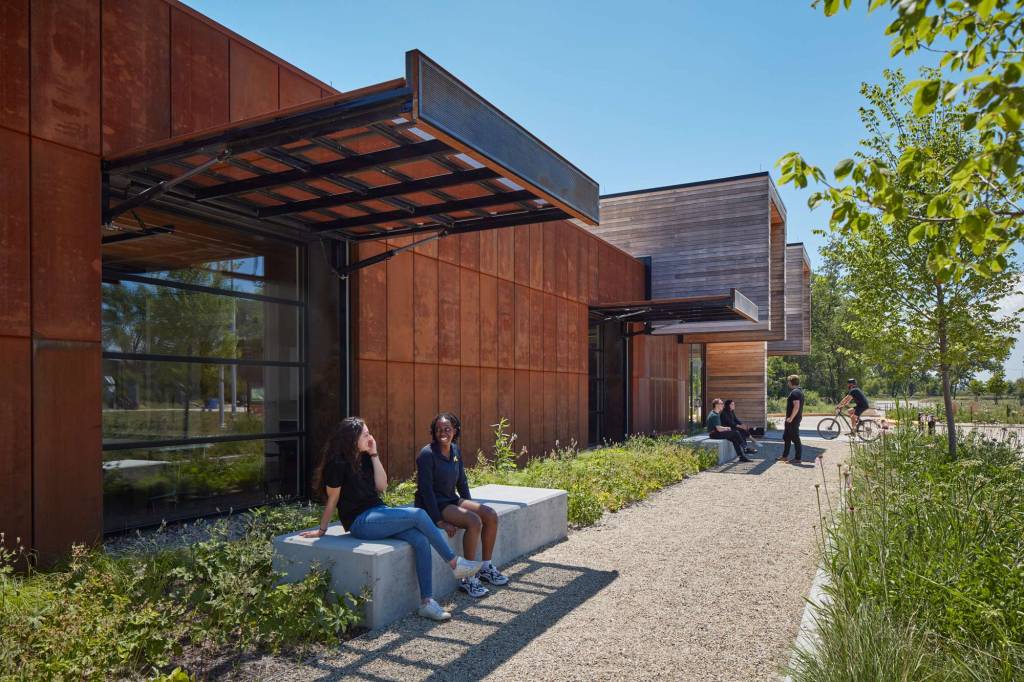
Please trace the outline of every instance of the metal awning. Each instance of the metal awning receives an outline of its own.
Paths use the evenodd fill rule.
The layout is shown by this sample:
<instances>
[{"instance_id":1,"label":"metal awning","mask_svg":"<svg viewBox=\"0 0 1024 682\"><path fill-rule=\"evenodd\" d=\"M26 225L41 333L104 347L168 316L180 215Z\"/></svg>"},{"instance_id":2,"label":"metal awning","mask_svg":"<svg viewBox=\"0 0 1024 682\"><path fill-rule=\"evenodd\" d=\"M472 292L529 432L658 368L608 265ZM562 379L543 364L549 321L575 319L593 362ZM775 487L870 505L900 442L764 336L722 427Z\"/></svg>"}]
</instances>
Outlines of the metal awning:
<instances>
[{"instance_id":1,"label":"metal awning","mask_svg":"<svg viewBox=\"0 0 1024 682\"><path fill-rule=\"evenodd\" d=\"M602 304L590 307L590 317L603 322L643 323L645 327L644 333L658 334L655 324L661 323L665 326L685 323L746 321L756 323L758 319L758 306L735 288L727 294Z\"/></svg>"},{"instance_id":2,"label":"metal awning","mask_svg":"<svg viewBox=\"0 0 1024 682\"><path fill-rule=\"evenodd\" d=\"M352 242L402 237L423 238L412 245L454 234L570 218L597 225L599 204L597 183L419 51L406 53L406 77L315 102L104 158L104 239L129 239L161 233L147 224L146 209L220 220L262 231L269 228L298 239L332 238ZM376 256L371 262L380 262L411 245ZM346 272L372 263L365 261L349 267Z\"/></svg>"}]
</instances>

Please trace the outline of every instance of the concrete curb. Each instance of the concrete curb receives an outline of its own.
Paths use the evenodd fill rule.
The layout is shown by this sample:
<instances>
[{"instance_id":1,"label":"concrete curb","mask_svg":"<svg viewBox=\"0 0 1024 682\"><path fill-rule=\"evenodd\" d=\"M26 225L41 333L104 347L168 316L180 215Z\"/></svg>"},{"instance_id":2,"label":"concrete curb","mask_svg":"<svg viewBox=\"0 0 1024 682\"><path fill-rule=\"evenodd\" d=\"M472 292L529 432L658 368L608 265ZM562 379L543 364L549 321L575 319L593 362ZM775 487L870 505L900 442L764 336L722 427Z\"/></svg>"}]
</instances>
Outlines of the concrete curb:
<instances>
[{"instance_id":1,"label":"concrete curb","mask_svg":"<svg viewBox=\"0 0 1024 682\"><path fill-rule=\"evenodd\" d=\"M829 578L820 566L809 589L799 629L793 647L793 653L790 658L790 669L796 664L798 650L813 654L821 641L818 633L816 615L817 610L831 602L831 597L825 593L824 587L829 584ZM782 682L793 682L792 675L787 674L781 677Z\"/></svg>"}]
</instances>

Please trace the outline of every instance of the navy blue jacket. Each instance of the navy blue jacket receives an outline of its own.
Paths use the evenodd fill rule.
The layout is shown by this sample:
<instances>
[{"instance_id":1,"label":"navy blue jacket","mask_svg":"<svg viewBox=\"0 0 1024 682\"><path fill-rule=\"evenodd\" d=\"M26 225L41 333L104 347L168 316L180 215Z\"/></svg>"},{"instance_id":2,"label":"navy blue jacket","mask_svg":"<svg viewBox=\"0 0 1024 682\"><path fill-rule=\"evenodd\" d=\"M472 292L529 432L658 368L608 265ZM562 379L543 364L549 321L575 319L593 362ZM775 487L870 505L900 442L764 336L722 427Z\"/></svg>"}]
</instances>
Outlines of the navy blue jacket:
<instances>
[{"instance_id":1,"label":"navy blue jacket","mask_svg":"<svg viewBox=\"0 0 1024 682\"><path fill-rule=\"evenodd\" d=\"M439 445L433 443L423 447L416 458L417 476L417 488L414 505L426 511L435 524L442 519L441 510L449 504L457 504L460 499L471 499L461 451L457 444L452 444L449 459L442 454Z\"/></svg>"}]
</instances>

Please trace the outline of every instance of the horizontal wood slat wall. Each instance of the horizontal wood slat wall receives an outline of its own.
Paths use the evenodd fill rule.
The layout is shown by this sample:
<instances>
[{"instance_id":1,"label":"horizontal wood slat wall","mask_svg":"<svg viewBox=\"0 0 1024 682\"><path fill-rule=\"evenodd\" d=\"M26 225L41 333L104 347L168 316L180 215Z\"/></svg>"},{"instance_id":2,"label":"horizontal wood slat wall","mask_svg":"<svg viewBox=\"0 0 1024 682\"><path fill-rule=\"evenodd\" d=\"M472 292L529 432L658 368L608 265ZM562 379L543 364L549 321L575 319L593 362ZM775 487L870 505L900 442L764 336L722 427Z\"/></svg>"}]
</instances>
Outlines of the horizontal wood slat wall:
<instances>
[{"instance_id":1,"label":"horizontal wood slat wall","mask_svg":"<svg viewBox=\"0 0 1024 682\"><path fill-rule=\"evenodd\" d=\"M688 346L679 343L676 336L648 336L636 336L632 340L632 431L639 433L668 432L685 430L687 426L686 411L686 390Z\"/></svg>"},{"instance_id":2,"label":"horizontal wood slat wall","mask_svg":"<svg viewBox=\"0 0 1024 682\"><path fill-rule=\"evenodd\" d=\"M785 340L768 342L768 355L804 355L810 352L811 295L810 286L811 269L804 246L800 243L787 245L786 254L787 283L786 288L786 304L787 336Z\"/></svg>"},{"instance_id":3,"label":"horizontal wood slat wall","mask_svg":"<svg viewBox=\"0 0 1024 682\"><path fill-rule=\"evenodd\" d=\"M462 444L469 464L475 463L477 450L493 447L493 424L503 417L532 456L571 441L587 442L588 305L644 295L643 264L567 220L446 238L399 255L382 265L363 269L355 276L352 301L356 368L354 380L355 408L378 438L389 475L402 478L413 474L415 453L429 441L429 420L439 411L454 411L463 422ZM381 252L383 244L360 244L355 257L363 258Z\"/></svg>"},{"instance_id":4,"label":"horizontal wood slat wall","mask_svg":"<svg viewBox=\"0 0 1024 682\"><path fill-rule=\"evenodd\" d=\"M716 398L736 400L736 410L744 422L756 426L766 426L766 342L746 342L742 343L722 343L708 344L706 348L706 388L708 405Z\"/></svg>"}]
</instances>

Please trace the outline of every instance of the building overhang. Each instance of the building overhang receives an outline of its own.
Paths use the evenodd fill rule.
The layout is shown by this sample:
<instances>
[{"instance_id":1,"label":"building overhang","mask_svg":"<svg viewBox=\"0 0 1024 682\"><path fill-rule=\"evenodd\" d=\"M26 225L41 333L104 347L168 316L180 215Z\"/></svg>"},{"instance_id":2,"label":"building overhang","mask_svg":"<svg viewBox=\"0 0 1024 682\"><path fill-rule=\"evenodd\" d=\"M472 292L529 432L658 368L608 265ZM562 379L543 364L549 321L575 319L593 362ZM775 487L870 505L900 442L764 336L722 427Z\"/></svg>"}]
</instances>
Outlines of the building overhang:
<instances>
[{"instance_id":1,"label":"building overhang","mask_svg":"<svg viewBox=\"0 0 1024 682\"><path fill-rule=\"evenodd\" d=\"M748 325L758 321L758 307L737 289L731 289L727 294L602 304L590 306L590 318L602 322L643 323L648 334L675 334L671 329L681 324L734 322Z\"/></svg>"},{"instance_id":2,"label":"building overhang","mask_svg":"<svg viewBox=\"0 0 1024 682\"><path fill-rule=\"evenodd\" d=\"M406 54L406 77L388 82L104 158L104 239L160 238L146 211L203 217L307 241L326 238L355 242L403 237L427 240L463 233L571 218L596 226L600 214L597 183L421 52L414 50Z\"/></svg>"}]
</instances>

